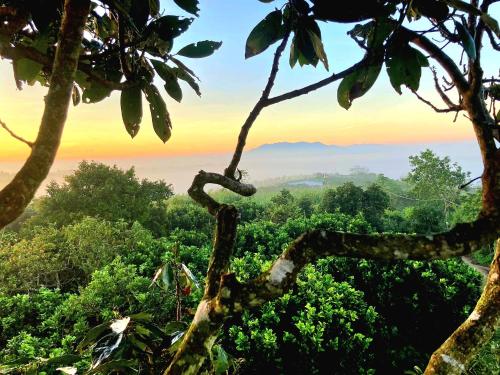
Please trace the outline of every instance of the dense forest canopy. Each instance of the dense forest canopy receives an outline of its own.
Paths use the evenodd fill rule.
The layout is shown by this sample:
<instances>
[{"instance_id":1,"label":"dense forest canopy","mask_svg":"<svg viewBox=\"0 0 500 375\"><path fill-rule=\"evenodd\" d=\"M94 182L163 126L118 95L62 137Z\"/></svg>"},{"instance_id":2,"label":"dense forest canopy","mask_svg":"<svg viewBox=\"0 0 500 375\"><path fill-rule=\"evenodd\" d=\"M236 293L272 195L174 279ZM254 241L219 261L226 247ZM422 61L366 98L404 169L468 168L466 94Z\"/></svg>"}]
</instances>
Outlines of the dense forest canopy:
<instances>
[{"instance_id":1,"label":"dense forest canopy","mask_svg":"<svg viewBox=\"0 0 500 375\"><path fill-rule=\"evenodd\" d=\"M314 372L363 373L425 370L426 374L459 374L467 369L498 326L500 258L498 244L480 297L481 278L457 258L481 250L479 258L490 256L490 247L499 235L500 180L499 117L495 106L498 99L498 78L484 78L483 49L498 50L499 26L490 11L497 1L417 0L358 1L348 9L324 0L258 0L277 7L252 29L245 45L245 57L252 58L276 44L267 83L241 129L232 159L223 173L199 171L188 193L196 204L171 197L171 190L165 182L138 181L133 170L125 172L101 165L84 163L63 185L51 185L49 195L34 204L32 215L16 232L2 231L2 304L8 306L2 318L4 371L55 371L73 374L90 365L90 372L127 372L189 374L203 371L226 372L231 361L234 371L255 372L262 366L284 373L296 368ZM106 99L113 90L120 90L122 116L126 131L134 138L141 126L143 95L149 105L154 130L164 143L171 137L172 120L153 77L159 76L169 97L181 101L180 79L199 94L196 74L183 63L184 58L204 58L214 53L222 43L206 40L172 51L173 40L189 29L193 19L162 13L160 1L116 0L0 1L0 56L12 61L17 85L38 83L49 86L37 140L28 141L0 122L5 131L31 149L31 155L10 183L0 191L0 228L20 217L49 171L58 150L70 101L89 104ZM406 180L416 204L398 211L382 185L360 187L349 183L315 196L297 197L284 189L265 206L247 198L226 203L224 197L204 192L205 184L216 184L246 198L256 194L256 188L243 180L239 165L250 130L264 108L304 95L338 81L337 102L346 109L370 90L384 68L393 89L401 95L404 86L435 112L466 114L475 133L483 161L482 188L479 192L464 193L468 177L461 168L427 151L410 159L413 169ZM289 66L330 66L321 29L326 22L353 23L349 35L364 55L360 61L315 83L275 96L271 96L285 50ZM423 69L430 68L442 106L425 99L418 91ZM174 0L176 5L196 17L199 12L199 0ZM462 57L456 61L448 45L458 46ZM216 226L212 247L207 244L212 226ZM494 362L481 363L489 371Z\"/></svg>"}]
</instances>

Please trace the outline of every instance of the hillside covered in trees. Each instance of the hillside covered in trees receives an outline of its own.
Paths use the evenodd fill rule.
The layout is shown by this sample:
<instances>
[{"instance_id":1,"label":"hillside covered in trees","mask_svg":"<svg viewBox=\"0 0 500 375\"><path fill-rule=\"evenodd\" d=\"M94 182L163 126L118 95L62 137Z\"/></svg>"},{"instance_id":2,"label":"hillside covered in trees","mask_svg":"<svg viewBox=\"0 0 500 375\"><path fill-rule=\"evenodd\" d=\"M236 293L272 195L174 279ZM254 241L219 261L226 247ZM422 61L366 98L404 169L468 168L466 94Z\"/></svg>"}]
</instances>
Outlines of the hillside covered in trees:
<instances>
[{"instance_id":1,"label":"hillside covered in trees","mask_svg":"<svg viewBox=\"0 0 500 375\"><path fill-rule=\"evenodd\" d=\"M213 217L185 196L174 196L169 185L162 181L138 180L133 169L127 171L97 163L82 162L77 171L66 177L63 184L51 183L45 196L34 201L25 215L0 234L0 373L30 373L53 374L59 369L111 373L119 369L126 372L161 373L164 359L172 355L193 316L202 294L213 236ZM434 349L470 314L480 293L484 277L460 259L432 261L379 261L329 257L308 266L302 271L292 292L227 321L212 350L212 361L204 366L209 373L251 374L256 373L383 374L420 373ZM239 280L248 280L261 274L297 235L315 228L370 234L379 232L428 234L443 231L458 222L471 220L480 209L480 191L473 187L460 188L469 180L468 174L450 160L426 151L410 158L411 172L404 180L394 180L359 169L350 177L352 181L365 181L361 186L348 181L335 185L327 181L321 186L294 186L264 191L251 199L243 199L223 190L212 192L218 200L235 205L241 211L240 226L231 268ZM499 371L497 335L477 357L468 370L470 374L492 374ZM473 262L488 266L494 250L488 246L473 255ZM121 334L113 333L108 326L114 321L125 325Z\"/></svg>"}]
</instances>

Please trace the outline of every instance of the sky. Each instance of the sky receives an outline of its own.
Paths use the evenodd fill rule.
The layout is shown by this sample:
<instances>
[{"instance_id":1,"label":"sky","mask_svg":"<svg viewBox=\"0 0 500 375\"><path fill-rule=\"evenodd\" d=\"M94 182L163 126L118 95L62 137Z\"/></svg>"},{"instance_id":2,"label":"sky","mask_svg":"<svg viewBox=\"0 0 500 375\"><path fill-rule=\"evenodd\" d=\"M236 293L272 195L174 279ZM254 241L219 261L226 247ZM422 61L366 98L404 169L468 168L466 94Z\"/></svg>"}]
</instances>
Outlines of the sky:
<instances>
[{"instance_id":1,"label":"sky","mask_svg":"<svg viewBox=\"0 0 500 375\"><path fill-rule=\"evenodd\" d=\"M184 98L180 104L171 99L163 92L173 123L172 138L164 145L154 134L145 101L144 116L139 134L132 140L126 132L122 123L118 92L113 93L109 99L97 104L82 104L71 108L57 159L124 158L150 156L155 157L229 152L233 150L241 125L263 90L269 72L274 48L249 60L244 59L245 41L252 28L274 8L276 4L263 4L255 0L201 0L200 16L183 36L175 41L174 51L189 43L209 39L223 42L221 49L207 59L183 59L201 78L202 97L198 98L187 86L183 86ZM250 149L265 143L307 141L341 145L375 143L383 144L392 143L452 142L473 139L473 133L467 120L461 115L454 124L452 114L436 114L406 90L402 96L397 95L388 83L387 75L383 72L370 92L355 102L349 111L340 107L336 100L337 84L333 84L314 93L265 109L252 129L246 146ZM26 87L21 91L16 89L10 61L4 60L0 62L0 119L18 134L28 139L35 139L43 108L43 98L47 90L38 86ZM285 56L273 93L277 94L309 84L347 67L362 57L362 53L345 34L352 25L328 25L323 28L324 42L330 62L329 73L322 66L290 69ZM28 155L29 147L11 138L6 132L0 132L0 162L23 160ZM420 93L429 98L436 98L429 72L423 75ZM166 14L186 15L169 0L162 0L162 8ZM498 67L493 56L485 55L486 67L496 72Z\"/></svg>"}]
</instances>

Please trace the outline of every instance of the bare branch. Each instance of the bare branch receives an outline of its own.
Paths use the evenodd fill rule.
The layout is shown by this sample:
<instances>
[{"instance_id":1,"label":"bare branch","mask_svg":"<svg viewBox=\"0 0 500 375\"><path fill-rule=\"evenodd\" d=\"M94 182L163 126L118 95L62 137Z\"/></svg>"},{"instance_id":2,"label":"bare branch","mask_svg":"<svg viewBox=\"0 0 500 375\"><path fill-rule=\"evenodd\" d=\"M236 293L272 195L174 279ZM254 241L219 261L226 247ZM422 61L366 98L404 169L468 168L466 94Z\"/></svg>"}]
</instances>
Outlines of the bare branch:
<instances>
[{"instance_id":1,"label":"bare branch","mask_svg":"<svg viewBox=\"0 0 500 375\"><path fill-rule=\"evenodd\" d=\"M25 139L17 135L11 130L8 127L1 119L0 122L0 126L6 130L12 137L26 144L27 145L31 148L33 147L33 142L28 141Z\"/></svg>"},{"instance_id":2,"label":"bare branch","mask_svg":"<svg viewBox=\"0 0 500 375\"><path fill-rule=\"evenodd\" d=\"M329 77L312 84L299 89L295 90L289 92L275 97L269 98L266 102L266 107L272 105L304 95L324 87L336 81L344 78L355 71L364 66L368 63L368 58L365 58L357 63L346 69L336 74L333 74Z\"/></svg>"},{"instance_id":3,"label":"bare branch","mask_svg":"<svg viewBox=\"0 0 500 375\"><path fill-rule=\"evenodd\" d=\"M493 49L497 50L495 51L500 51L500 44L495 40L495 36L493 32L490 28L486 28L485 30L491 45Z\"/></svg>"},{"instance_id":4,"label":"bare branch","mask_svg":"<svg viewBox=\"0 0 500 375\"><path fill-rule=\"evenodd\" d=\"M482 178L484 176L480 175L482 176L479 176L471 180L466 183L459 186L459 189L463 189L465 188L474 182Z\"/></svg>"},{"instance_id":5,"label":"bare branch","mask_svg":"<svg viewBox=\"0 0 500 375\"><path fill-rule=\"evenodd\" d=\"M271 70L266 86L260 98L252 110L241 128L236 148L229 166L225 170L224 175L234 179L237 167L241 158L242 153L245 146L247 137L250 129L264 107L265 107L276 78L279 68L279 64L281 56L288 42L290 31L288 31L277 48L275 53Z\"/></svg>"},{"instance_id":6,"label":"bare branch","mask_svg":"<svg viewBox=\"0 0 500 375\"><path fill-rule=\"evenodd\" d=\"M430 107L436 112L438 113L442 113L457 112L461 110L461 107L458 106L454 108L440 108L436 107L433 103L419 95L415 90L412 90L412 93L421 101Z\"/></svg>"},{"instance_id":7,"label":"bare branch","mask_svg":"<svg viewBox=\"0 0 500 375\"><path fill-rule=\"evenodd\" d=\"M33 197L36 191L47 175L57 152L67 115L68 106L71 99L74 78L77 67L84 27L86 22L90 6L90 0L66 0L65 4L58 45L55 56L49 90L45 100L45 107L38 135L33 145L31 153L23 166L12 180L0 193L0 228L15 220L24 210Z\"/></svg>"}]
</instances>

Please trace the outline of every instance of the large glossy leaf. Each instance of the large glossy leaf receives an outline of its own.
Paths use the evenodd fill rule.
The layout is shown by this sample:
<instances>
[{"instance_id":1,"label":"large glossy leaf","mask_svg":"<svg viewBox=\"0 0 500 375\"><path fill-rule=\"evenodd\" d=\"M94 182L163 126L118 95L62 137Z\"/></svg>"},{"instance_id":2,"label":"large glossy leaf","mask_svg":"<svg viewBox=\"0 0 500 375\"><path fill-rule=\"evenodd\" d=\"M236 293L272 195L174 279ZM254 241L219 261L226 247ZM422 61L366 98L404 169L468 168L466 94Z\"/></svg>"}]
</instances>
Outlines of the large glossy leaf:
<instances>
[{"instance_id":1,"label":"large glossy leaf","mask_svg":"<svg viewBox=\"0 0 500 375\"><path fill-rule=\"evenodd\" d=\"M349 109L354 99L361 97L371 88L377 79L381 70L382 64L381 59L379 62L363 67L344 78L338 87L337 96L338 101L341 106L346 109Z\"/></svg>"},{"instance_id":2,"label":"large glossy leaf","mask_svg":"<svg viewBox=\"0 0 500 375\"><path fill-rule=\"evenodd\" d=\"M175 3L181 8L187 12L188 12L194 15L198 16L199 8L199 1L197 0L174 0Z\"/></svg>"},{"instance_id":3,"label":"large glossy leaf","mask_svg":"<svg viewBox=\"0 0 500 375\"><path fill-rule=\"evenodd\" d=\"M91 367L91 370L97 370L101 364L109 358L119 347L122 342L123 338L123 333L118 333L113 332L102 337L97 343L93 351L93 359Z\"/></svg>"},{"instance_id":4,"label":"large glossy leaf","mask_svg":"<svg viewBox=\"0 0 500 375\"><path fill-rule=\"evenodd\" d=\"M282 20L282 13L278 9L269 14L261 21L256 25L247 38L245 52L245 58L249 58L259 54L266 50L270 46L283 37Z\"/></svg>"},{"instance_id":5,"label":"large glossy leaf","mask_svg":"<svg viewBox=\"0 0 500 375\"><path fill-rule=\"evenodd\" d=\"M109 329L109 322L106 322L92 328L88 331L84 338L79 344L77 347L78 350L81 350L88 346L93 345L102 334Z\"/></svg>"},{"instance_id":6,"label":"large glossy leaf","mask_svg":"<svg viewBox=\"0 0 500 375\"><path fill-rule=\"evenodd\" d=\"M190 44L182 48L177 54L185 57L194 58L202 58L207 57L211 55L218 49L219 49L223 42L218 42L206 40L195 43Z\"/></svg>"},{"instance_id":7,"label":"large glossy leaf","mask_svg":"<svg viewBox=\"0 0 500 375\"><path fill-rule=\"evenodd\" d=\"M179 332L182 332L186 330L187 326L188 325L184 322L180 321L172 321L168 323L167 323L164 329L164 332L168 335L173 335Z\"/></svg>"},{"instance_id":8,"label":"large glossy leaf","mask_svg":"<svg viewBox=\"0 0 500 375\"><path fill-rule=\"evenodd\" d=\"M146 29L148 33L154 32L162 39L168 41L172 41L176 37L180 35L186 31L192 23L193 19L189 18L185 18L176 16L167 15L159 18L149 24Z\"/></svg>"},{"instance_id":9,"label":"large glossy leaf","mask_svg":"<svg viewBox=\"0 0 500 375\"><path fill-rule=\"evenodd\" d=\"M428 62L425 56L419 51L411 47L406 44L392 49L388 55L388 59L386 62L387 72L389 76L391 84L396 91L401 95L401 86L404 85L414 91L418 90L421 76L421 70L422 66L428 66Z\"/></svg>"},{"instance_id":10,"label":"large glossy leaf","mask_svg":"<svg viewBox=\"0 0 500 375\"><path fill-rule=\"evenodd\" d=\"M143 113L142 108L142 94L141 90L139 86L135 86L122 90L120 99L122 118L126 129L132 138L136 136L140 128Z\"/></svg>"},{"instance_id":11,"label":"large glossy leaf","mask_svg":"<svg viewBox=\"0 0 500 375\"><path fill-rule=\"evenodd\" d=\"M199 288L199 285L197 280L193 273L192 273L186 265L182 263L181 266L183 272L192 284L193 283L196 287L197 288Z\"/></svg>"},{"instance_id":12,"label":"large glossy leaf","mask_svg":"<svg viewBox=\"0 0 500 375\"><path fill-rule=\"evenodd\" d=\"M216 375L219 375L226 374L229 368L229 361L228 356L225 350L219 345L214 345L213 349L212 350L212 361L213 369Z\"/></svg>"},{"instance_id":13,"label":"large glossy leaf","mask_svg":"<svg viewBox=\"0 0 500 375\"><path fill-rule=\"evenodd\" d=\"M178 82L178 78L174 69L170 67L166 64L161 61L155 60L151 60L152 65L157 73L165 82L165 89L170 96L177 101L181 102L183 97L182 90Z\"/></svg>"},{"instance_id":14,"label":"large glossy leaf","mask_svg":"<svg viewBox=\"0 0 500 375\"><path fill-rule=\"evenodd\" d=\"M82 99L84 103L96 103L101 101L110 96L112 90L107 87L100 84L94 81L93 81L87 89L86 87L83 91Z\"/></svg>"},{"instance_id":15,"label":"large glossy leaf","mask_svg":"<svg viewBox=\"0 0 500 375\"><path fill-rule=\"evenodd\" d=\"M36 78L42 69L43 65L36 62L27 58L22 58L13 60L13 66L16 80L22 80L28 82L29 84L33 84ZM45 54L47 50L49 42L49 38L47 34L43 33L38 35L33 41L31 47L40 52Z\"/></svg>"},{"instance_id":16,"label":"large glossy leaf","mask_svg":"<svg viewBox=\"0 0 500 375\"><path fill-rule=\"evenodd\" d=\"M174 72L177 77L185 82L195 91L198 96L201 96L201 93L200 88L195 78L183 69L181 68L173 68Z\"/></svg>"},{"instance_id":17,"label":"large glossy leaf","mask_svg":"<svg viewBox=\"0 0 500 375\"><path fill-rule=\"evenodd\" d=\"M147 101L149 102L154 131L163 142L165 142L170 138L171 134L171 130L172 126L170 118L166 105L159 92L157 88L151 84L147 84L143 90L146 96Z\"/></svg>"},{"instance_id":18,"label":"large glossy leaf","mask_svg":"<svg viewBox=\"0 0 500 375\"><path fill-rule=\"evenodd\" d=\"M175 287L175 283L174 274L172 266L168 262L163 268L161 276L165 289L171 289Z\"/></svg>"},{"instance_id":19,"label":"large glossy leaf","mask_svg":"<svg viewBox=\"0 0 500 375\"><path fill-rule=\"evenodd\" d=\"M321 38L313 31L311 30L307 30L307 32L309 36L313 46L315 53L317 57L323 64L326 70L328 71L329 69L328 61L324 48Z\"/></svg>"},{"instance_id":20,"label":"large glossy leaf","mask_svg":"<svg viewBox=\"0 0 500 375\"><path fill-rule=\"evenodd\" d=\"M468 30L466 26L465 26L459 22L455 21L455 26L463 47L468 56L471 60L475 60L476 58L476 48L474 40Z\"/></svg>"}]
</instances>

